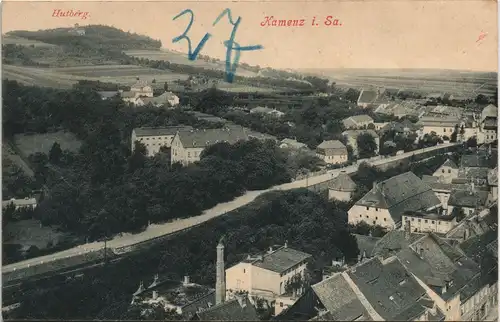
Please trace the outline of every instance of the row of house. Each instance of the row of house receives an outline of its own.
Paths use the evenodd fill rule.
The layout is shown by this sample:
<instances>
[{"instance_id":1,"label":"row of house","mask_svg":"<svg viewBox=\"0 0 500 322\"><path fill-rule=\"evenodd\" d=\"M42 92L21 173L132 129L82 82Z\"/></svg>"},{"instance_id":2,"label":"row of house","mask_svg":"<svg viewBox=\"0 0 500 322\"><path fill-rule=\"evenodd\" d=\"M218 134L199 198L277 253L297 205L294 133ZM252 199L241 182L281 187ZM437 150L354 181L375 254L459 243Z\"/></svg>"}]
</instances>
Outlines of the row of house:
<instances>
[{"instance_id":1,"label":"row of house","mask_svg":"<svg viewBox=\"0 0 500 322\"><path fill-rule=\"evenodd\" d=\"M484 320L498 309L497 244L497 230L484 231L465 240L455 240L432 233L414 233L408 228L404 230L394 230L379 238L357 235L358 246L361 252L357 264L350 266L340 261L333 272L324 274L323 280L307 289L304 294L278 316L276 320L362 321L439 321Z\"/></svg>"},{"instance_id":2,"label":"row of house","mask_svg":"<svg viewBox=\"0 0 500 322\"><path fill-rule=\"evenodd\" d=\"M224 246L220 241L216 247L217 259L215 264L216 278L215 288L193 283L186 275L183 281L169 280L160 281L157 275L146 289L141 281L138 289L132 296L132 305L142 304L159 305L166 310L174 310L186 320L232 321L258 321L257 306L274 311L274 320L382 321L389 320L408 321L483 320L497 308L498 279L496 274L497 236L495 231L489 226L481 232L459 239L443 237L433 233L412 232L410 228L392 231L380 238L356 235L360 252L357 263L348 265L341 257L332 258L332 265L336 268L323 276L323 280L309 287L308 281L308 264L312 258L310 254L291 248L288 244L271 246L267 251L256 254L250 254L234 265L225 269Z\"/></svg>"},{"instance_id":3,"label":"row of house","mask_svg":"<svg viewBox=\"0 0 500 322\"><path fill-rule=\"evenodd\" d=\"M142 81L138 81L136 84L132 85L130 91L109 91L99 92L99 94L103 100L105 100L117 96L121 97L123 101L133 104L135 106L144 106L151 105L155 107L159 107L163 106L176 107L179 103L179 97L172 92L166 91L160 95L155 97L154 95L152 86L148 85L147 82Z\"/></svg>"},{"instance_id":4,"label":"row of house","mask_svg":"<svg viewBox=\"0 0 500 322\"><path fill-rule=\"evenodd\" d=\"M206 147L215 144L225 142L232 144L242 140L247 140L252 138L266 140L271 138L249 130L243 127L232 124L227 124L223 127L214 129L196 129L190 126L174 126L159 128L151 128L145 127L133 129L131 137L131 150L134 151L136 142L144 144L147 152L147 156L153 156L160 152L161 148L170 149L170 157L171 163L179 163L186 165L199 161L202 153Z\"/></svg>"}]
</instances>

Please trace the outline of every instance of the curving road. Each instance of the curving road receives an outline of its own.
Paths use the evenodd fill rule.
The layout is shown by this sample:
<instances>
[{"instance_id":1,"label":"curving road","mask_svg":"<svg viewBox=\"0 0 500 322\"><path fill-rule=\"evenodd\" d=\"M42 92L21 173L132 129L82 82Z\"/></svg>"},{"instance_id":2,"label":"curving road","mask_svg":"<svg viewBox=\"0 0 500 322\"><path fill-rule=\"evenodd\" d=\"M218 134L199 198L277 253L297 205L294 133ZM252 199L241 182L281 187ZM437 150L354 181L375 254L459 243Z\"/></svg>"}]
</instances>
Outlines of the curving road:
<instances>
[{"instance_id":1,"label":"curving road","mask_svg":"<svg viewBox=\"0 0 500 322\"><path fill-rule=\"evenodd\" d=\"M168 235L195 226L252 202L256 197L266 192L274 190L289 190L314 185L330 180L338 175L342 170L349 174L356 172L360 163L363 161L375 166L407 158L413 154L417 155L435 150L443 149L456 145L456 143L449 143L403 154L391 157L385 158L376 157L368 160L362 160L356 164L340 169L331 170L324 174L315 176L259 191L250 191L239 197L229 202L220 204L208 210L204 211L202 215L194 217L176 220L168 223L151 225L144 231L135 235L131 234L125 234L118 236L107 242L107 247L112 248L120 248L130 246L166 235ZM6 273L20 269L42 264L60 259L66 258L103 249L103 242L95 242L78 246L67 250L44 256L34 258L7 265L2 268L2 273Z\"/></svg>"}]
</instances>

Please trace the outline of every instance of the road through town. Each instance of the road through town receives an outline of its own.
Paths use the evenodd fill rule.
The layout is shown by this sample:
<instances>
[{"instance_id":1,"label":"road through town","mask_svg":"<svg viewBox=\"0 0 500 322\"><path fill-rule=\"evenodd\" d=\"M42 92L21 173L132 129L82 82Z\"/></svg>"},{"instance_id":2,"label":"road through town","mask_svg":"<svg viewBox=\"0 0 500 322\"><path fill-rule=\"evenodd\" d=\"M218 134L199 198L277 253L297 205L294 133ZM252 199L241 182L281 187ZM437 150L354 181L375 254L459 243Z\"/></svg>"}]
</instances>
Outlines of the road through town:
<instances>
[{"instance_id":1,"label":"road through town","mask_svg":"<svg viewBox=\"0 0 500 322\"><path fill-rule=\"evenodd\" d=\"M222 203L208 210L204 211L202 215L194 217L176 220L168 223L151 225L143 232L136 234L124 234L115 237L107 242L107 248L117 249L130 246L187 229L193 227L245 205L251 202L260 195L266 192L276 190L287 190L310 186L330 180L337 176L342 171L349 173L353 173L357 171L359 163L340 169L331 170L324 174L315 176L259 191L250 191L239 197L229 202ZM44 256L34 258L7 265L2 268L3 274L21 269L54 261L60 259L67 258L103 249L105 243L101 242L94 242L81 245L67 250ZM404 159L412 155L417 155L436 150L449 148L457 144L450 143L424 149L390 157L384 158L377 157L372 160L362 160L376 166Z\"/></svg>"}]
</instances>

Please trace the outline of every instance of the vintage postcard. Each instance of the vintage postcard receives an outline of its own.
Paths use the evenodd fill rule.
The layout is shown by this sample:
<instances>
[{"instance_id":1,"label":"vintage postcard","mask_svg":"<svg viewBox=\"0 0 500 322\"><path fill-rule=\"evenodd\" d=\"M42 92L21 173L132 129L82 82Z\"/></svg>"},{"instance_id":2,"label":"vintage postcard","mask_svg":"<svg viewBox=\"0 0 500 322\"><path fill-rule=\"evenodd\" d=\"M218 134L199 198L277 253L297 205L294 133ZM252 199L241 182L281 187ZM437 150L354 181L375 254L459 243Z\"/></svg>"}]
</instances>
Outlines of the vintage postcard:
<instances>
[{"instance_id":1,"label":"vintage postcard","mask_svg":"<svg viewBox=\"0 0 500 322\"><path fill-rule=\"evenodd\" d=\"M57 320L346 321L498 321L498 35L497 2L488 0L382 1L205 1L4 1L2 5L2 315L5 320Z\"/></svg>"}]
</instances>

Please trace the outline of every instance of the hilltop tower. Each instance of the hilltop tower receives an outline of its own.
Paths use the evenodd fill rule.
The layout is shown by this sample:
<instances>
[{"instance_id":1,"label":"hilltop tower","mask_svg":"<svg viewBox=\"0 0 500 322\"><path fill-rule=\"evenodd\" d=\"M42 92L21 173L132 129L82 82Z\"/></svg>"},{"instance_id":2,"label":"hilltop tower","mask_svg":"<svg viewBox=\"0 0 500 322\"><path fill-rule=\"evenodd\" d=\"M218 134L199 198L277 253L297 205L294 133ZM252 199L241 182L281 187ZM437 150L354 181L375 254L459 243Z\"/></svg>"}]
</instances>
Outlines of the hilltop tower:
<instances>
[{"instance_id":1,"label":"hilltop tower","mask_svg":"<svg viewBox=\"0 0 500 322\"><path fill-rule=\"evenodd\" d=\"M225 284L224 250L224 246L221 239L218 244L216 248L217 252L216 273L216 305L224 302L226 293Z\"/></svg>"}]
</instances>

